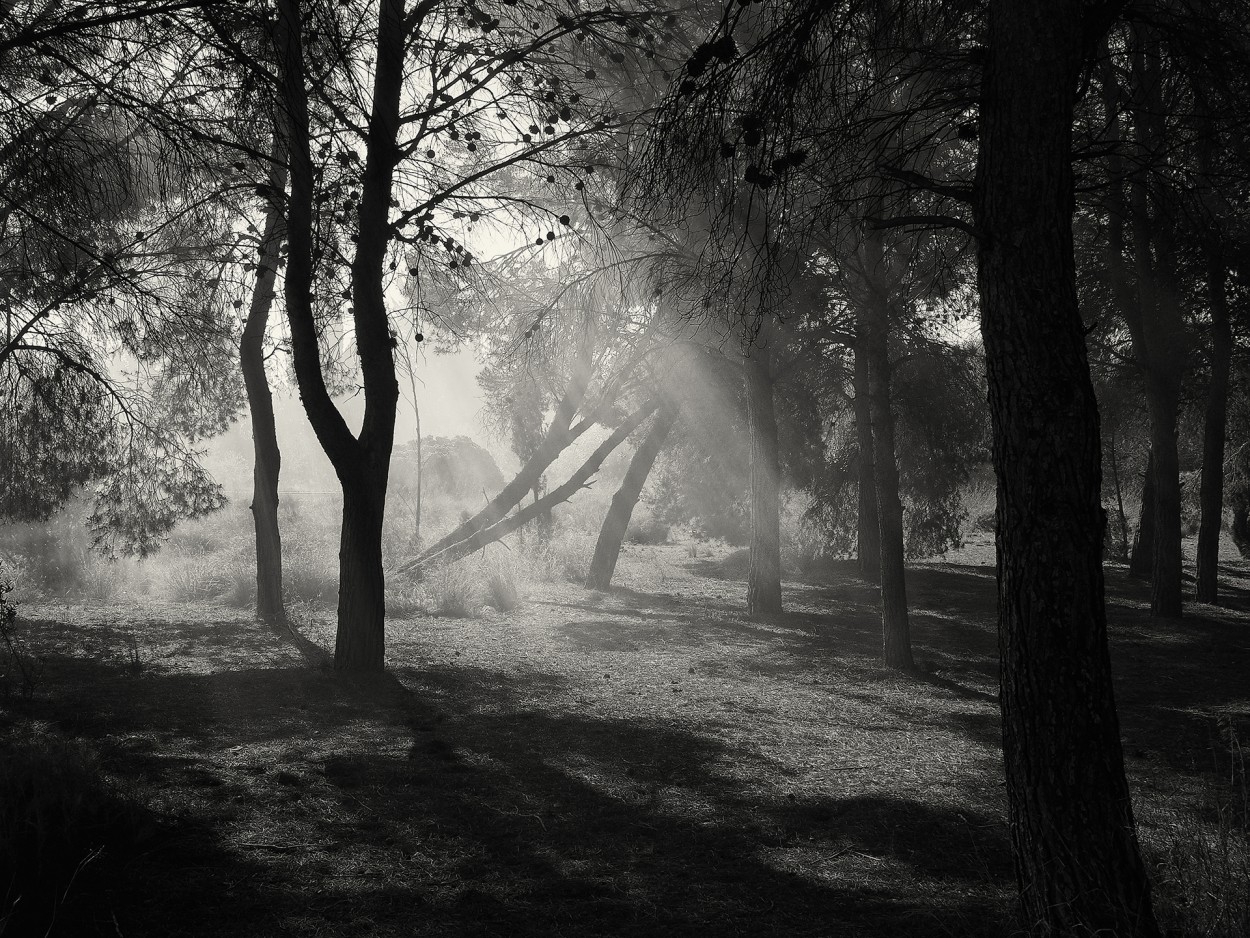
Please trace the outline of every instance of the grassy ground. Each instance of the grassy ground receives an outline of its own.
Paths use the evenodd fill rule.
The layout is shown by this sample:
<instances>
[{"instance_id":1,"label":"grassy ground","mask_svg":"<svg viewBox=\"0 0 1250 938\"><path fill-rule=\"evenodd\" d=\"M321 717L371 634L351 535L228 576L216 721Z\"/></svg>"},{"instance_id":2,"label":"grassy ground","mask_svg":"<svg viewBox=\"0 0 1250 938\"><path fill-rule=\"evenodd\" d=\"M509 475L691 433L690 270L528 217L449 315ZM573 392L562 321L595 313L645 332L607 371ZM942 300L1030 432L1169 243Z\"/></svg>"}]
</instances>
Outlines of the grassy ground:
<instances>
[{"instance_id":1,"label":"grassy ground","mask_svg":"<svg viewBox=\"0 0 1250 938\"><path fill-rule=\"evenodd\" d=\"M719 550L693 558L680 546L628 547L614 591L591 594L572 584L528 585L519 608L461 619L415 616L389 624L389 674L361 682L338 678L324 666L333 635L330 612L305 609L294 632L272 630L221 604L24 604L22 641L45 662L34 697L2 708L9 742L68 737L91 750L117 796L143 812L126 816L129 835L80 866L70 888L56 893L52 934L141 936L692 935L1006 935L1014 932L1012 876L999 753L993 572L983 539L958 556L912 568L908 586L921 679L900 678L879 668L875 594L842 565L787 588L787 614L763 623L743 617L742 555ZM1145 588L1110 570L1109 601L1120 713L1143 843L1156 877L1162 913L1176 934L1242 935L1247 925L1244 768L1237 740L1250 738L1250 581L1236 564L1228 569L1229 608L1191 606L1183 622L1150 624ZM32 922L49 915L18 903Z\"/></svg>"}]
</instances>

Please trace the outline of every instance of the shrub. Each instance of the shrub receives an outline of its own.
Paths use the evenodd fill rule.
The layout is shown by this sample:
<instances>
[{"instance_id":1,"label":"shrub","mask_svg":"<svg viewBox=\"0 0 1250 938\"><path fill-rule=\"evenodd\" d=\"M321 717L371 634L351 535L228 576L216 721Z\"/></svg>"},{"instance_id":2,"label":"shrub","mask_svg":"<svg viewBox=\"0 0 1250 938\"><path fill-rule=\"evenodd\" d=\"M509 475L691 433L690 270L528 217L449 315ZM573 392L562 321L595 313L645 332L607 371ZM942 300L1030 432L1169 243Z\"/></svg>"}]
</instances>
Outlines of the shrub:
<instances>
[{"instance_id":1,"label":"shrub","mask_svg":"<svg viewBox=\"0 0 1250 938\"><path fill-rule=\"evenodd\" d=\"M520 597L513 565L509 558L497 556L484 564L485 578L486 603L501 612L508 612L516 608L520 603Z\"/></svg>"},{"instance_id":2,"label":"shrub","mask_svg":"<svg viewBox=\"0 0 1250 938\"><path fill-rule=\"evenodd\" d=\"M284 561L283 580L284 596L287 601L322 603L331 603L337 601L338 589L338 563L333 551L327 547L301 547L288 551Z\"/></svg>"},{"instance_id":3,"label":"shrub","mask_svg":"<svg viewBox=\"0 0 1250 938\"><path fill-rule=\"evenodd\" d=\"M540 580L551 582L567 581L580 584L585 582L589 569L593 548L593 538L574 535L567 532L562 532L532 554L531 575Z\"/></svg>"},{"instance_id":4,"label":"shrub","mask_svg":"<svg viewBox=\"0 0 1250 938\"><path fill-rule=\"evenodd\" d=\"M625 541L632 544L647 545L655 545L664 544L669 541L671 533L670 526L654 519L644 519L640 520L632 520L626 530Z\"/></svg>"},{"instance_id":5,"label":"shrub","mask_svg":"<svg viewBox=\"0 0 1250 938\"><path fill-rule=\"evenodd\" d=\"M130 852L157 833L154 821L147 809L119 793L101 772L94 754L83 743L35 733L29 737L0 743L0 931L11 930L12 934L45 934L71 891L83 890L106 865L115 867L118 856Z\"/></svg>"},{"instance_id":6,"label":"shrub","mask_svg":"<svg viewBox=\"0 0 1250 938\"><path fill-rule=\"evenodd\" d=\"M472 570L464 564L452 563L436 567L426 578L426 588L432 611L439 615L458 618L472 617L480 610L482 603L477 586L477 578Z\"/></svg>"},{"instance_id":7,"label":"shrub","mask_svg":"<svg viewBox=\"0 0 1250 938\"><path fill-rule=\"evenodd\" d=\"M387 581L385 602L387 618L408 618L421 612L423 608L422 594L420 589L405 579L392 578L388 576Z\"/></svg>"},{"instance_id":8,"label":"shrub","mask_svg":"<svg viewBox=\"0 0 1250 938\"><path fill-rule=\"evenodd\" d=\"M161 592L165 599L172 602L202 602L216 599L225 591L227 584L219 559L210 555L171 553L164 558L161 567Z\"/></svg>"},{"instance_id":9,"label":"shrub","mask_svg":"<svg viewBox=\"0 0 1250 938\"><path fill-rule=\"evenodd\" d=\"M42 673L42 660L27 651L17 635L17 609L9 599L14 587L13 580L4 563L0 560L0 699L9 699L15 689L24 700L32 697Z\"/></svg>"}]
</instances>

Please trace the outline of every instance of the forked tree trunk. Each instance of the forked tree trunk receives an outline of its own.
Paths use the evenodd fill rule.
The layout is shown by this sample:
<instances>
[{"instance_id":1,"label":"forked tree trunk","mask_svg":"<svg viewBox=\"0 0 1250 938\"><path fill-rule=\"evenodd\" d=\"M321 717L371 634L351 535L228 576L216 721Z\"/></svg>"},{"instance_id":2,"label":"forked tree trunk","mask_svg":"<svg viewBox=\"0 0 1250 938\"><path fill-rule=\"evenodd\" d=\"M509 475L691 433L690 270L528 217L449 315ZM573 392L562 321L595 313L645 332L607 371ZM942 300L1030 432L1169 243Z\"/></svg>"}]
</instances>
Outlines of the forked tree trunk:
<instances>
[{"instance_id":1,"label":"forked tree trunk","mask_svg":"<svg viewBox=\"0 0 1250 938\"><path fill-rule=\"evenodd\" d=\"M659 411L651 427L633 454L625 476L612 501L601 528L588 573L586 585L588 589L605 590L609 588L633 511L656 460L677 419L679 407L671 401Z\"/></svg>"},{"instance_id":2,"label":"forked tree trunk","mask_svg":"<svg viewBox=\"0 0 1250 938\"><path fill-rule=\"evenodd\" d=\"M272 395L265 369L264 343L267 325L275 296L276 274L283 235L283 212L276 200L267 211L257 262L257 277L240 343L240 364L248 400L254 447L254 488L251 509L254 520L256 551L256 615L268 623L285 623L282 581L282 550L278 515L281 456L277 438ZM283 192L286 184L285 157L280 134L275 134L273 170L270 175L270 189L277 194Z\"/></svg>"},{"instance_id":3,"label":"forked tree trunk","mask_svg":"<svg viewBox=\"0 0 1250 938\"><path fill-rule=\"evenodd\" d=\"M891 322L891 303L888 291L882 236L878 230L865 234L864 251L867 279L865 301L858 304L858 342L863 347L867 370L868 401L871 424L876 506L879 526L880 576L884 664L891 669L910 671L915 669L910 638L910 624L907 605L903 519L895 445L895 422L891 398L892 367L889 356L889 334Z\"/></svg>"},{"instance_id":4,"label":"forked tree trunk","mask_svg":"<svg viewBox=\"0 0 1250 938\"><path fill-rule=\"evenodd\" d=\"M1223 483L1227 405L1232 338L1227 302L1226 285L1227 273L1217 240L1208 246L1208 287L1211 323L1211 370L1204 419L1203 454L1200 491L1201 518L1197 549L1196 596L1199 601L1213 604L1218 601L1218 578L1219 542L1223 510Z\"/></svg>"},{"instance_id":5,"label":"forked tree trunk","mask_svg":"<svg viewBox=\"0 0 1250 938\"><path fill-rule=\"evenodd\" d=\"M322 447L334 467L344 493L340 559L340 581L335 666L339 670L376 671L384 667L384 597L381 542L383 514L399 394L383 280L391 229L389 218L404 69L405 13L403 0L380 0L371 106L365 142L355 253L351 267L354 339L364 387L364 415L359 436L353 434L331 397L322 370L320 343L312 304L315 183L311 155L311 127L301 31L305 20L300 0L278 0L277 35L291 182L288 203L288 255L285 294L294 368L305 410Z\"/></svg>"},{"instance_id":6,"label":"forked tree trunk","mask_svg":"<svg viewBox=\"0 0 1250 938\"><path fill-rule=\"evenodd\" d=\"M1114 935L1153 938L1159 934L1136 838L1111 679L1104 604L1100 431L1076 290L1073 242L1072 119L1087 45L1107 24L1088 22L1095 9L1082 0L1054 0L1044 5L992 0L980 114L980 145L973 215L979 234L979 287L994 439L993 456L998 487L997 530L1003 743L1011 834L1024 923L1034 934L1052 936Z\"/></svg>"},{"instance_id":7,"label":"forked tree trunk","mask_svg":"<svg viewBox=\"0 0 1250 938\"><path fill-rule=\"evenodd\" d=\"M854 411L857 439L857 562L860 576L869 582L880 583L881 535L876 490L876 477L873 454L874 446L869 398L868 357L861 340L854 344Z\"/></svg>"},{"instance_id":8,"label":"forked tree trunk","mask_svg":"<svg viewBox=\"0 0 1250 938\"><path fill-rule=\"evenodd\" d=\"M1142 484L1140 508L1129 567L1130 576L1148 581L1151 577L1154 552L1155 504L1155 483L1154 454L1152 448L1149 453Z\"/></svg>"},{"instance_id":9,"label":"forked tree trunk","mask_svg":"<svg viewBox=\"0 0 1250 938\"><path fill-rule=\"evenodd\" d=\"M748 614L754 616L770 615L782 612L780 540L780 467L774 397L774 384L767 328L761 332L760 341L751 348L744 362L747 377L748 419L750 442L750 495L751 537L749 553L747 604Z\"/></svg>"}]
</instances>

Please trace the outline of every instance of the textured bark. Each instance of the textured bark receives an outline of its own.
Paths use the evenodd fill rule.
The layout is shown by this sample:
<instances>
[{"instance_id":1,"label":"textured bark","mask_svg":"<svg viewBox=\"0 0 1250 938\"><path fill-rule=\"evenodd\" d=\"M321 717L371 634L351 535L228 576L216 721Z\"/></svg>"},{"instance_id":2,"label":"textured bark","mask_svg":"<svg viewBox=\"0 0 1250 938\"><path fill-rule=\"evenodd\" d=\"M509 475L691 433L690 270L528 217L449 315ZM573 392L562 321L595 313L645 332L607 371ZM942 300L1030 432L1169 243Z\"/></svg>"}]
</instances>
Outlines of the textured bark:
<instances>
[{"instance_id":1,"label":"textured bark","mask_svg":"<svg viewBox=\"0 0 1250 938\"><path fill-rule=\"evenodd\" d=\"M1223 481L1230 363L1233 343L1226 293L1227 272L1218 239L1208 245L1208 288L1211 323L1210 328L1211 349L1210 374L1204 420L1203 453L1200 490L1201 520L1197 547L1196 596L1199 602L1218 603L1218 578L1219 542L1223 510Z\"/></svg>"},{"instance_id":2,"label":"textured bark","mask_svg":"<svg viewBox=\"0 0 1250 938\"><path fill-rule=\"evenodd\" d=\"M354 436L330 396L322 372L318 333L312 305L314 206L315 187L310 150L310 120L301 32L304 19L299 0L278 0L278 31L291 183L288 204L288 258L285 293L294 368L304 408L320 444L333 465L344 494L335 668L342 670L375 671L384 668L384 598L381 541L383 515L399 393L382 279L391 232L389 218L404 62L405 33L403 0L380 0L371 111L366 132L357 241L350 272L355 344L363 379L364 413L360 434Z\"/></svg>"},{"instance_id":3,"label":"textured bark","mask_svg":"<svg viewBox=\"0 0 1250 938\"><path fill-rule=\"evenodd\" d=\"M609 588L633 511L656 460L676 421L680 409L671 401L660 410L648 432L635 450L624 478L613 498L600 531L588 573L586 585L588 589L605 590Z\"/></svg>"},{"instance_id":4,"label":"textured bark","mask_svg":"<svg viewBox=\"0 0 1250 938\"><path fill-rule=\"evenodd\" d=\"M980 234L978 276L993 428L997 495L997 535L1003 743L1011 833L1024 923L1033 933L1051 936L1158 936L1136 837L1113 694L1107 641L1101 556L1103 535L1099 420L1076 293L1072 229L1074 190L1071 163L1073 109L1089 35L1098 31L1083 0L1055 0L1045 5L992 0L980 120L980 148L973 215Z\"/></svg>"},{"instance_id":5,"label":"textured bark","mask_svg":"<svg viewBox=\"0 0 1250 938\"><path fill-rule=\"evenodd\" d=\"M747 378L748 418L750 442L750 490L751 536L749 555L747 606L749 615L755 616L775 614L782 611L780 541L780 469L774 398L774 382L766 328L744 361Z\"/></svg>"},{"instance_id":6,"label":"textured bark","mask_svg":"<svg viewBox=\"0 0 1250 938\"><path fill-rule=\"evenodd\" d=\"M384 660L384 604L385 594L382 555L383 497L365 478L357 485L344 487L343 521L340 540L339 627L336 634L335 669L351 671L379 670Z\"/></svg>"},{"instance_id":7,"label":"textured bark","mask_svg":"<svg viewBox=\"0 0 1250 938\"><path fill-rule=\"evenodd\" d=\"M880 583L881 535L876 492L876 477L873 453L874 447L869 399L868 358L862 342L856 341L854 348L854 412L856 427L858 453L857 458L857 562L860 575L866 581Z\"/></svg>"},{"instance_id":8,"label":"textured bark","mask_svg":"<svg viewBox=\"0 0 1250 938\"><path fill-rule=\"evenodd\" d=\"M251 509L254 520L256 551L256 615L268 623L285 623L282 581L282 550L278 515L281 456L277 438L272 395L265 370L264 338L275 295L276 274L283 235L283 212L276 200L267 211L257 262L257 277L240 343L240 364L248 401L254 447L254 488ZM269 182L272 193L283 193L286 184L285 155L280 134L275 134L274 160Z\"/></svg>"},{"instance_id":9,"label":"textured bark","mask_svg":"<svg viewBox=\"0 0 1250 938\"><path fill-rule=\"evenodd\" d=\"M864 237L864 256L867 288L864 299L857 307L857 340L863 350L867 368L868 407L871 423L876 506L878 517L880 562L879 573L882 610L883 660L887 667L907 671L914 670L907 603L903 519L895 444L895 422L891 397L892 366L889 356L889 335L892 313L881 233L873 230Z\"/></svg>"},{"instance_id":10,"label":"textured bark","mask_svg":"<svg viewBox=\"0 0 1250 938\"><path fill-rule=\"evenodd\" d=\"M1148 581L1151 577L1154 552L1155 500L1155 475L1153 450L1148 455L1147 466L1143 477L1137 529L1135 533L1129 568L1130 576Z\"/></svg>"}]
</instances>

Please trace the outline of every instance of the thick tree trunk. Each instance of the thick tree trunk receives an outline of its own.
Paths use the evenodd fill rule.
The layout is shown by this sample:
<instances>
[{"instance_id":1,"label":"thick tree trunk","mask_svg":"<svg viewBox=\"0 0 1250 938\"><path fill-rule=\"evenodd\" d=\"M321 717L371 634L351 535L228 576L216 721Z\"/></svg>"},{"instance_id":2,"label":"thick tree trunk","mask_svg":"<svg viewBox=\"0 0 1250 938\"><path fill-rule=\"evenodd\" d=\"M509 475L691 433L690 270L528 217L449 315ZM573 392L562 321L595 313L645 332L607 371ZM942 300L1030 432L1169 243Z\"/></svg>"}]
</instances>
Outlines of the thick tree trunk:
<instances>
[{"instance_id":1,"label":"thick tree trunk","mask_svg":"<svg viewBox=\"0 0 1250 938\"><path fill-rule=\"evenodd\" d=\"M337 633L334 666L341 671L376 670L384 659L385 596L381 544L385 495L379 494L377 484L363 477L358 484L344 487L343 521L340 542L340 574L338 612L340 627ZM340 626L350 622L350 629Z\"/></svg>"},{"instance_id":2,"label":"thick tree trunk","mask_svg":"<svg viewBox=\"0 0 1250 938\"><path fill-rule=\"evenodd\" d=\"M1155 538L1154 533L1156 513L1155 508L1155 481L1154 456L1152 448L1149 453L1145 472L1143 478L1137 528L1135 533L1129 569L1130 575L1138 579L1149 580L1152 574Z\"/></svg>"},{"instance_id":3,"label":"thick tree trunk","mask_svg":"<svg viewBox=\"0 0 1250 938\"><path fill-rule=\"evenodd\" d=\"M1154 516L1151 576L1151 616L1173 618L1182 616L1182 581L1183 561L1181 543L1181 495L1178 444L1179 383L1170 382L1148 394L1151 416L1151 449L1154 472Z\"/></svg>"},{"instance_id":4,"label":"thick tree trunk","mask_svg":"<svg viewBox=\"0 0 1250 938\"><path fill-rule=\"evenodd\" d=\"M272 397L265 369L264 342L268 320L275 296L276 274L283 235L283 212L276 201L268 208L257 261L257 279L240 342L240 364L248 400L254 446L254 488L251 509L254 519L256 550L256 615L268 623L285 623L282 581L282 551L278 515L278 490L281 462ZM276 193L283 192L286 184L285 157L280 135L275 135L274 170L270 175L270 188Z\"/></svg>"},{"instance_id":5,"label":"thick tree trunk","mask_svg":"<svg viewBox=\"0 0 1250 938\"><path fill-rule=\"evenodd\" d=\"M765 328L756 345L750 349L744 363L747 376L748 418L750 442L750 490L751 536L749 556L747 606L749 615L758 616L780 613L782 609L780 541L780 467L774 399L774 389L768 333Z\"/></svg>"},{"instance_id":6,"label":"thick tree trunk","mask_svg":"<svg viewBox=\"0 0 1250 938\"><path fill-rule=\"evenodd\" d=\"M856 341L854 348L854 411L857 439L857 560L860 576L869 582L880 583L881 545L881 534L876 491L876 477L873 454L874 448L869 397L868 357L862 341Z\"/></svg>"},{"instance_id":7,"label":"thick tree trunk","mask_svg":"<svg viewBox=\"0 0 1250 938\"><path fill-rule=\"evenodd\" d=\"M998 491L997 527L1003 740L1010 823L1024 923L1032 932L1050 936L1157 936L1148 881L1139 854L1124 767L1107 644L1102 561L1101 453L1097 403L1091 381L1076 290L1072 229L1074 198L1071 125L1086 43L1101 30L1088 21L1084 0L1056 0L1044 5L992 0L980 120L980 148L973 215L980 234L978 279L989 385Z\"/></svg>"},{"instance_id":8,"label":"thick tree trunk","mask_svg":"<svg viewBox=\"0 0 1250 938\"><path fill-rule=\"evenodd\" d=\"M1201 518L1197 550L1197 577L1196 596L1199 601L1213 604L1218 601L1218 578L1219 542L1223 510L1223 483L1227 404L1232 341L1226 291L1227 273L1218 243L1208 245L1208 286L1211 322L1211 370L1205 411L1200 496Z\"/></svg>"},{"instance_id":9,"label":"thick tree trunk","mask_svg":"<svg viewBox=\"0 0 1250 938\"><path fill-rule=\"evenodd\" d=\"M906 671L914 670L907 603L903 519L895 445L895 422L891 397L892 367L889 356L889 337L892 310L885 265L883 242L879 231L870 231L864 238L864 255L866 272L866 296L857 309L858 344L862 345L867 368L868 401L871 424L876 508L878 513L883 642L883 659L886 667Z\"/></svg>"},{"instance_id":10,"label":"thick tree trunk","mask_svg":"<svg viewBox=\"0 0 1250 938\"><path fill-rule=\"evenodd\" d=\"M623 481L614 496L601 528L587 576L586 588L606 591L610 585L633 511L656 460L675 423L679 412L678 405L670 402L661 409L648 432L634 452Z\"/></svg>"}]
</instances>

